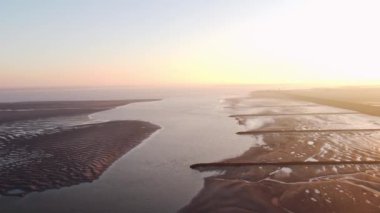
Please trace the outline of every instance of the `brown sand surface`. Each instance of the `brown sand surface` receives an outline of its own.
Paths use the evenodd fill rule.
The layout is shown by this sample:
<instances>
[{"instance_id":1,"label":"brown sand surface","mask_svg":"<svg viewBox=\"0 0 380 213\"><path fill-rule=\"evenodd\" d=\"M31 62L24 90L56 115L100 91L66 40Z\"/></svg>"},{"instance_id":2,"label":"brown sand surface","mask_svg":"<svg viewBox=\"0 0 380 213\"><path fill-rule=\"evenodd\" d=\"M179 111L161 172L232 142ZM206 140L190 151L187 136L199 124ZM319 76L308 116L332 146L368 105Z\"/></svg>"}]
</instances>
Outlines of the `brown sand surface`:
<instances>
[{"instance_id":1,"label":"brown sand surface","mask_svg":"<svg viewBox=\"0 0 380 213\"><path fill-rule=\"evenodd\" d=\"M283 91L282 93L296 99L308 101L320 104L328 105L352 110L372 115L380 116L380 88L358 88L352 87L354 88L322 89L300 90Z\"/></svg>"},{"instance_id":2,"label":"brown sand surface","mask_svg":"<svg viewBox=\"0 0 380 213\"><path fill-rule=\"evenodd\" d=\"M38 119L61 116L70 116L77 115L94 113L95 112L107 110L115 107L132 103L136 102L153 101L158 99L137 99L135 100L121 100L99 101L55 101L33 102L24 102L4 103L0 103L0 123L17 121Z\"/></svg>"},{"instance_id":3,"label":"brown sand surface","mask_svg":"<svg viewBox=\"0 0 380 213\"><path fill-rule=\"evenodd\" d=\"M1 150L2 155L2 165L0 168L0 193L4 195L24 195L30 192L36 191L40 191L74 185L84 182L91 182L98 178L111 164L146 138L156 131L159 127L150 123L141 121L114 121L105 123L77 126L76 128L49 135L44 135L30 140L14 141L10 144Z\"/></svg>"},{"instance_id":4,"label":"brown sand surface","mask_svg":"<svg viewBox=\"0 0 380 213\"><path fill-rule=\"evenodd\" d=\"M294 90L290 90L292 93L301 95L310 96L321 98L351 102L366 104L373 102L380 102L380 87L344 87L340 88L322 88L316 89Z\"/></svg>"},{"instance_id":5,"label":"brown sand surface","mask_svg":"<svg viewBox=\"0 0 380 213\"><path fill-rule=\"evenodd\" d=\"M272 122L265 123L250 134L249 123L262 118L251 113L242 114L236 113L233 117L238 124L248 129L242 137L251 137L255 144L242 155L214 163L193 165L192 168L202 171L214 172L214 175L205 178L203 189L179 212L342 212L380 212L380 164L352 164L339 162L378 162L380 158L380 131L280 131L285 129L289 130L322 129L333 130L338 128L359 129L366 125L374 127L379 124L367 117L361 118L360 115L341 114L337 115L330 114L300 116L294 115L272 117ZM253 93L252 96L243 99L268 98L283 101L290 97L293 101L295 96L291 97L277 92L266 91ZM255 104L249 105L240 103L248 100L235 98L232 102L232 107L238 110L239 106L255 108ZM261 162L265 163L272 162L300 162L304 165L256 165ZM354 110L358 109L348 106L344 108ZM257 134L261 131L270 131L262 134ZM320 102L309 100L315 103L324 103L325 101ZM255 165L244 165L248 163L255 163ZM304 110L299 113L304 115ZM266 116L271 110L267 110ZM365 119L369 119L369 125ZM300 98L304 101L309 99ZM334 119L339 119L335 123ZM328 105L337 106L333 104Z\"/></svg>"},{"instance_id":6,"label":"brown sand surface","mask_svg":"<svg viewBox=\"0 0 380 213\"><path fill-rule=\"evenodd\" d=\"M91 182L98 178L111 164L159 129L156 125L141 121L115 121L85 125L78 123L61 128L59 123L48 123L51 117L59 117L59 119L73 118L78 115L83 115L113 108L117 106L144 101L152 101L156 99L142 99L138 100L87 101L26 102L10 103L0 103L0 127L4 129L0 133L0 194L5 195L21 196L34 191L40 191L74 185L84 182Z\"/></svg>"}]
</instances>

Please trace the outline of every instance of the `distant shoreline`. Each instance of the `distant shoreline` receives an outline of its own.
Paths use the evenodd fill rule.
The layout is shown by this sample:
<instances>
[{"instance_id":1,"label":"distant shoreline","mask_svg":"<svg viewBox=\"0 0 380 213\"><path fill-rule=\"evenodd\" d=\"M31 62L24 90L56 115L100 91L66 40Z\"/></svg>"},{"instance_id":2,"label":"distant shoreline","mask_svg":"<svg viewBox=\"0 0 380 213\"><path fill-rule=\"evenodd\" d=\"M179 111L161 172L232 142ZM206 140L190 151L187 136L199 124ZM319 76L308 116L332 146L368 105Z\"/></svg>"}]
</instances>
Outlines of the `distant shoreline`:
<instances>
[{"instance_id":1,"label":"distant shoreline","mask_svg":"<svg viewBox=\"0 0 380 213\"><path fill-rule=\"evenodd\" d=\"M130 100L121 100L99 101L53 101L31 102L18 102L0 103L0 123L17 121L39 119L54 117L65 116L71 116L78 115L95 113L96 112L108 110L118 106L120 106L132 103L141 102L157 101L161 99L132 99Z\"/></svg>"}]
</instances>

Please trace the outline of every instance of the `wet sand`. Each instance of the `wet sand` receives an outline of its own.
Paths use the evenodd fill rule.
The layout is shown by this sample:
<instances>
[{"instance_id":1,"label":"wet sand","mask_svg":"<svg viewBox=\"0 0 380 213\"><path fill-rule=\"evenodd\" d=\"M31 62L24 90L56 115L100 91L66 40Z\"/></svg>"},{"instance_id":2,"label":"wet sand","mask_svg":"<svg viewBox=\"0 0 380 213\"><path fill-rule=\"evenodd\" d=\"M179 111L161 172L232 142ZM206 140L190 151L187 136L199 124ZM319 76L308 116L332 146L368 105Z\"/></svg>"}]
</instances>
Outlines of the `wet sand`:
<instances>
[{"instance_id":1,"label":"wet sand","mask_svg":"<svg viewBox=\"0 0 380 213\"><path fill-rule=\"evenodd\" d=\"M41 191L79 184L85 182L91 182L95 180L114 162L161 127L144 121L112 121L108 122L80 125L76 125L65 128L59 128L54 131L47 131L28 137L18 137L14 135L6 135L0 137L0 194L12 196L22 196L35 191ZM102 101L80 102L55 102L0 104L0 109L13 110L11 115L0 121L2 125L16 126L27 121L23 119L55 117L66 118L70 115L85 114L104 110L130 103L149 100L128 100L124 101ZM21 111L21 116L17 115L18 110L33 109L32 111ZM30 115L23 113L31 113Z\"/></svg>"},{"instance_id":2,"label":"wet sand","mask_svg":"<svg viewBox=\"0 0 380 213\"><path fill-rule=\"evenodd\" d=\"M132 103L137 102L151 101L155 101L159 99L137 99L135 100L123 100L101 101L55 101L33 102L22 102L4 103L0 103L0 123L9 122L28 120L40 119L53 117L64 116L70 116L86 114L107 110L115 107Z\"/></svg>"},{"instance_id":3,"label":"wet sand","mask_svg":"<svg viewBox=\"0 0 380 213\"><path fill-rule=\"evenodd\" d=\"M380 159L380 118L359 114L350 107L344 107L350 111L321 106L315 103L323 103L304 98L298 99L275 92L255 92L249 97L231 99L230 106L236 113L231 115L242 128L242 137L251 137L253 141L252 147L244 153L239 156L218 162L192 165L193 168L203 172L214 172L213 176L205 178L204 187L194 199L179 212L380 212L380 167L378 163Z\"/></svg>"},{"instance_id":4,"label":"wet sand","mask_svg":"<svg viewBox=\"0 0 380 213\"><path fill-rule=\"evenodd\" d=\"M364 89L360 88L352 89L325 89L303 90L283 91L282 93L288 97L300 100L308 101L316 103L321 104L343 108L371 115L380 116L380 89L376 88L368 88Z\"/></svg>"}]
</instances>

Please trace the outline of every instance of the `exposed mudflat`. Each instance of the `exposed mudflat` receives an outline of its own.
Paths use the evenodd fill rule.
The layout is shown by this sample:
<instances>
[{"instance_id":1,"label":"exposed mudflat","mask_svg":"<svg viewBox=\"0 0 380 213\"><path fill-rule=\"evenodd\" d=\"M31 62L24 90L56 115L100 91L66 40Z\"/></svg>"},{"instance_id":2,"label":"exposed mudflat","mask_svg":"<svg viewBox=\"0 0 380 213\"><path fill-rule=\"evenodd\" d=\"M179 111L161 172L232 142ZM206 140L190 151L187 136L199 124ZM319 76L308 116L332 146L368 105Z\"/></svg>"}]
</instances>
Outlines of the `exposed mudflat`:
<instances>
[{"instance_id":1,"label":"exposed mudflat","mask_svg":"<svg viewBox=\"0 0 380 213\"><path fill-rule=\"evenodd\" d=\"M116 160L133 148L159 128L158 126L145 122L139 121L116 121L110 122L80 126L53 134L41 136L31 140L15 141L1 149L2 153L0 172L0 193L4 195L22 195L34 191L42 191L47 189L58 188L78 184L84 182L90 182L96 179Z\"/></svg>"},{"instance_id":2,"label":"exposed mudflat","mask_svg":"<svg viewBox=\"0 0 380 213\"><path fill-rule=\"evenodd\" d=\"M54 101L32 102L22 102L4 103L0 103L0 123L9 122L31 120L47 118L62 116L70 116L88 114L100 111L111 109L111 108L136 102L149 101L153 101L158 99L138 99L134 100L121 100L99 101Z\"/></svg>"},{"instance_id":3,"label":"exposed mudflat","mask_svg":"<svg viewBox=\"0 0 380 213\"><path fill-rule=\"evenodd\" d=\"M287 99L280 95L270 97L256 96L254 94L250 97L236 98L224 101L231 116L241 128L242 137L249 137L253 140L251 148L239 156L218 162L193 167L202 172L216 171L214 175L205 178L204 187L199 193L181 212L380 212L380 165L376 163L380 158L380 118L359 113L346 109L336 108L304 101L292 100ZM300 162L304 165L296 165L278 166L284 162ZM279 163L279 165L260 165L260 162L265 163ZM248 163L255 163L254 167ZM367 164L362 162L371 162Z\"/></svg>"},{"instance_id":4,"label":"exposed mudflat","mask_svg":"<svg viewBox=\"0 0 380 213\"><path fill-rule=\"evenodd\" d=\"M0 195L21 196L34 191L40 191L74 185L85 182L90 182L96 179L115 161L148 137L161 127L150 123L141 121L119 121L103 122L89 119L84 116L74 116L80 114L85 115L90 112L99 111L134 102L134 101L94 101L90 102L53 102L0 104L0 108L6 106L7 110L12 113L7 115L7 119L0 122ZM23 112L29 112L29 116L25 117ZM75 110L68 113L68 107ZM45 110L51 113L44 114ZM4 109L3 113L9 113Z\"/></svg>"}]
</instances>

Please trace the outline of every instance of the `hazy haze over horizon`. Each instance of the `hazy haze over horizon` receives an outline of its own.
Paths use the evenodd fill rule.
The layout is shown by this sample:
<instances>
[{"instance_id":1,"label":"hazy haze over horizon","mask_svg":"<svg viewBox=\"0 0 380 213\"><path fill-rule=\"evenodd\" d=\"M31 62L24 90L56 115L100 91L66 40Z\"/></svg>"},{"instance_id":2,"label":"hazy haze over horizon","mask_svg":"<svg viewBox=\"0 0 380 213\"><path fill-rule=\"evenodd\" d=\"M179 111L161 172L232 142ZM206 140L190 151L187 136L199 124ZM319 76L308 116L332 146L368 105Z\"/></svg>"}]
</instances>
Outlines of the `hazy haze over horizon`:
<instances>
[{"instance_id":1,"label":"hazy haze over horizon","mask_svg":"<svg viewBox=\"0 0 380 213\"><path fill-rule=\"evenodd\" d=\"M332 0L313 1L243 0L234 1L220 0L192 1L156 0L103 1L97 0L57 0L51 1L5 0L0 3L0 46L0 88L99 86L169 86L192 85L251 84L263 84L372 85L380 85L380 62L377 58L380 54L380 31L378 27L380 3L374 0L356 1Z\"/></svg>"}]
</instances>

